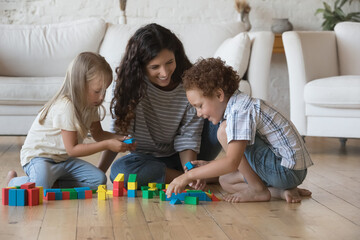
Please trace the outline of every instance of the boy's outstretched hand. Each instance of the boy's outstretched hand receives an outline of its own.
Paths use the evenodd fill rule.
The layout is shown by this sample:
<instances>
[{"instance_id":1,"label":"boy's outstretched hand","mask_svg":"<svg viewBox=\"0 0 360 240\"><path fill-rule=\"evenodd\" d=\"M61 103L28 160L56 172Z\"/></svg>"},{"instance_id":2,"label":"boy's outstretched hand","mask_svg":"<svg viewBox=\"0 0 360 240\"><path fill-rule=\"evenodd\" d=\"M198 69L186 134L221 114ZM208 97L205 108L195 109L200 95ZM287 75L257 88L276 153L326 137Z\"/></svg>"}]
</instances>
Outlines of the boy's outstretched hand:
<instances>
[{"instance_id":1,"label":"boy's outstretched hand","mask_svg":"<svg viewBox=\"0 0 360 240\"><path fill-rule=\"evenodd\" d=\"M166 192L167 197L170 198L172 193L178 194L184 191L185 187L191 182L192 182L192 180L188 178L186 173L184 173L173 180L169 185Z\"/></svg>"}]
</instances>

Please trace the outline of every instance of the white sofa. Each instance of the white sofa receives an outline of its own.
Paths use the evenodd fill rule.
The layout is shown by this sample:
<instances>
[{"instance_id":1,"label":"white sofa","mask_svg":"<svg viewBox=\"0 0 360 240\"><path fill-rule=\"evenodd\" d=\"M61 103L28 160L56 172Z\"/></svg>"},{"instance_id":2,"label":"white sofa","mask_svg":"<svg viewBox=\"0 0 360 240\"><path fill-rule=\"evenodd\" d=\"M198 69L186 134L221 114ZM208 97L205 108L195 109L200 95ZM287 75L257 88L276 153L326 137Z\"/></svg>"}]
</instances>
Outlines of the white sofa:
<instances>
[{"instance_id":1,"label":"white sofa","mask_svg":"<svg viewBox=\"0 0 360 240\"><path fill-rule=\"evenodd\" d=\"M26 135L35 117L42 106L60 87L68 65L77 54L84 51L98 52L107 59L114 71L119 64L129 38L140 25L117 25L106 23L101 19L92 18L65 23L42 25L0 25L0 135ZM218 25L200 24L178 24L174 25L162 24L177 34L184 44L185 50L191 61L193 62L200 57L212 57L224 41L235 36L243 30L240 23ZM274 37L271 32L250 32L248 35L251 41L251 50L246 73L244 77L246 80L241 87L256 97L267 99L267 90L272 49ZM110 125L110 114L108 112L103 124L103 128L108 130ZM112 88L110 87L105 101L105 105L108 111Z\"/></svg>"},{"instance_id":2,"label":"white sofa","mask_svg":"<svg viewBox=\"0 0 360 240\"><path fill-rule=\"evenodd\" d=\"M346 22L336 24L335 31L300 31L284 32L283 39L289 74L290 98L290 105L291 119L302 136L336 137L341 138L343 145L347 138L360 138L360 23Z\"/></svg>"}]
</instances>

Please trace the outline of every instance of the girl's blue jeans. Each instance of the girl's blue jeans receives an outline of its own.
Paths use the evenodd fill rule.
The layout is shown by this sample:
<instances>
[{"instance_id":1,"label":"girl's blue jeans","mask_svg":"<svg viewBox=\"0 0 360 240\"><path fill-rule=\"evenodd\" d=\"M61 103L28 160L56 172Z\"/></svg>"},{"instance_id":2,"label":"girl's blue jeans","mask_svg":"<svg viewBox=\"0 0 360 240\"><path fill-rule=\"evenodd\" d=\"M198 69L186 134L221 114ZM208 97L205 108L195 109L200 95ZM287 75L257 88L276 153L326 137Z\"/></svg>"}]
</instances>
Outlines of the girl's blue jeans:
<instances>
[{"instance_id":1,"label":"girl's blue jeans","mask_svg":"<svg viewBox=\"0 0 360 240\"><path fill-rule=\"evenodd\" d=\"M28 182L35 182L36 186L41 186L45 189L51 188L56 180L58 183L60 188L87 187L91 189L97 189L99 185L106 184L107 179L105 174L99 169L90 163L80 159L74 158L70 158L65 161L56 163L53 159L41 157L35 157L27 164L23 168L27 176L18 177L11 179L8 186L19 186Z\"/></svg>"}]
</instances>

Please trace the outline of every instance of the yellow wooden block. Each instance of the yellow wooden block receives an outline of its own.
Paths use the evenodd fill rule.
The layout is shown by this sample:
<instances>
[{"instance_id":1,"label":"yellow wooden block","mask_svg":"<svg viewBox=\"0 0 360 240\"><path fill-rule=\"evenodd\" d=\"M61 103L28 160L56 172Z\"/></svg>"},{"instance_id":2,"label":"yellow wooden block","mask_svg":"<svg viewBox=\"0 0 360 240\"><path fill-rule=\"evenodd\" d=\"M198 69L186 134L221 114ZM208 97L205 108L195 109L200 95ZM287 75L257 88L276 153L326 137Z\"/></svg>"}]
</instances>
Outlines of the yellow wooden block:
<instances>
[{"instance_id":1,"label":"yellow wooden block","mask_svg":"<svg viewBox=\"0 0 360 240\"><path fill-rule=\"evenodd\" d=\"M98 188L97 192L106 192L107 190L107 186L105 185L99 185Z\"/></svg>"},{"instance_id":2,"label":"yellow wooden block","mask_svg":"<svg viewBox=\"0 0 360 240\"><path fill-rule=\"evenodd\" d=\"M149 188L156 188L156 183L148 183Z\"/></svg>"},{"instance_id":3,"label":"yellow wooden block","mask_svg":"<svg viewBox=\"0 0 360 240\"><path fill-rule=\"evenodd\" d=\"M119 173L115 179L113 180L119 182L124 181L124 174L123 173Z\"/></svg>"},{"instance_id":4,"label":"yellow wooden block","mask_svg":"<svg viewBox=\"0 0 360 240\"><path fill-rule=\"evenodd\" d=\"M153 188L149 188L148 191L154 191L159 190L155 187Z\"/></svg>"},{"instance_id":5,"label":"yellow wooden block","mask_svg":"<svg viewBox=\"0 0 360 240\"><path fill-rule=\"evenodd\" d=\"M106 200L106 192L100 191L102 192L98 192L98 200Z\"/></svg>"},{"instance_id":6,"label":"yellow wooden block","mask_svg":"<svg viewBox=\"0 0 360 240\"><path fill-rule=\"evenodd\" d=\"M167 189L169 185L170 184L166 184L165 187L165 189Z\"/></svg>"},{"instance_id":7,"label":"yellow wooden block","mask_svg":"<svg viewBox=\"0 0 360 240\"><path fill-rule=\"evenodd\" d=\"M128 190L137 190L137 182L128 182Z\"/></svg>"},{"instance_id":8,"label":"yellow wooden block","mask_svg":"<svg viewBox=\"0 0 360 240\"><path fill-rule=\"evenodd\" d=\"M41 186L37 186L35 187L39 189L39 205L43 203L43 187Z\"/></svg>"}]
</instances>

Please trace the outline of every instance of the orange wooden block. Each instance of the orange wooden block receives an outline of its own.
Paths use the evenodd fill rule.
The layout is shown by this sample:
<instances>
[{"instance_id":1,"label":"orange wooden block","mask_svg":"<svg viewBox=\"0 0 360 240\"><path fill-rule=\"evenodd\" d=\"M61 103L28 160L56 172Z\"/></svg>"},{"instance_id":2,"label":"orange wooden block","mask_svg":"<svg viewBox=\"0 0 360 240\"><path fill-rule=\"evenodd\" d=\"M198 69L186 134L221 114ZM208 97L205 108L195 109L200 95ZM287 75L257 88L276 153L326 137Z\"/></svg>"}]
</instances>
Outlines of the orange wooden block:
<instances>
[{"instance_id":1,"label":"orange wooden block","mask_svg":"<svg viewBox=\"0 0 360 240\"><path fill-rule=\"evenodd\" d=\"M2 204L4 205L8 205L9 195L9 188L2 188Z\"/></svg>"},{"instance_id":2,"label":"orange wooden block","mask_svg":"<svg viewBox=\"0 0 360 240\"><path fill-rule=\"evenodd\" d=\"M29 182L21 185L21 189L28 189L35 188L35 183L33 182Z\"/></svg>"},{"instance_id":3,"label":"orange wooden block","mask_svg":"<svg viewBox=\"0 0 360 240\"><path fill-rule=\"evenodd\" d=\"M113 196L116 197L123 196L124 194L124 188L119 188L121 189L113 189Z\"/></svg>"},{"instance_id":4,"label":"orange wooden block","mask_svg":"<svg viewBox=\"0 0 360 240\"><path fill-rule=\"evenodd\" d=\"M47 192L45 197L44 198L45 200L50 201L51 200L55 200L55 192Z\"/></svg>"},{"instance_id":5,"label":"orange wooden block","mask_svg":"<svg viewBox=\"0 0 360 240\"><path fill-rule=\"evenodd\" d=\"M69 200L70 198L70 192L66 191L62 192L62 199L65 200Z\"/></svg>"}]
</instances>

